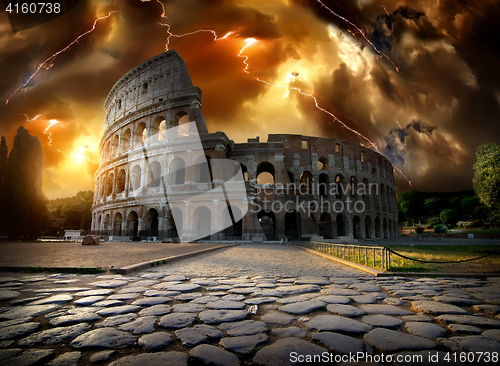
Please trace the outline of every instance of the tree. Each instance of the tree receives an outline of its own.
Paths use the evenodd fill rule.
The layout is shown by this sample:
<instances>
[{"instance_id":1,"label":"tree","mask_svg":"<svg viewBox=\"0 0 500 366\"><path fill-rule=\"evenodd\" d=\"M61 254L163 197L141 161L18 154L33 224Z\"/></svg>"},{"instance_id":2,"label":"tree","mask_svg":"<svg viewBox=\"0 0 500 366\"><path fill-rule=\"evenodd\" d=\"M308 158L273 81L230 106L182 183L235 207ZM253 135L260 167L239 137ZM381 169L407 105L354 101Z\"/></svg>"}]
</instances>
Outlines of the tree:
<instances>
[{"instance_id":1,"label":"tree","mask_svg":"<svg viewBox=\"0 0 500 366\"><path fill-rule=\"evenodd\" d=\"M3 206L1 212L0 221L4 223L4 233L8 234L10 239L17 239L21 237L30 240L35 239L47 220L47 213L45 199L42 190L43 164L44 156L40 142L36 136L31 136L25 128L21 126L18 130L14 140L14 145L8 157L0 188L0 198ZM0 140L0 163L5 157L5 146Z\"/></svg>"},{"instance_id":2,"label":"tree","mask_svg":"<svg viewBox=\"0 0 500 366\"><path fill-rule=\"evenodd\" d=\"M66 229L77 229L90 230L91 224L91 209L93 202L94 192L89 190L90 191L79 191L74 197L58 198L49 201L48 208L51 220L51 228L49 231L51 235L55 235L59 231Z\"/></svg>"},{"instance_id":3,"label":"tree","mask_svg":"<svg viewBox=\"0 0 500 366\"><path fill-rule=\"evenodd\" d=\"M424 205L426 209L428 214L432 215L436 214L442 210L442 201L440 198L436 197L433 197L429 198L424 201Z\"/></svg>"},{"instance_id":4,"label":"tree","mask_svg":"<svg viewBox=\"0 0 500 366\"><path fill-rule=\"evenodd\" d=\"M496 223L500 222L500 144L488 143L478 147L476 151L476 162L473 167L474 169L473 186L476 193L480 200L490 211L490 219Z\"/></svg>"},{"instance_id":5,"label":"tree","mask_svg":"<svg viewBox=\"0 0 500 366\"><path fill-rule=\"evenodd\" d=\"M414 190L407 192L403 193L398 196L398 211L402 213L406 220L413 220L417 221L424 213L424 204L421 192Z\"/></svg>"},{"instance_id":6,"label":"tree","mask_svg":"<svg viewBox=\"0 0 500 366\"><path fill-rule=\"evenodd\" d=\"M468 215L472 215L476 207L480 206L481 204L479 199L476 195L472 197L467 197L463 198L460 202L460 206L463 212Z\"/></svg>"},{"instance_id":7,"label":"tree","mask_svg":"<svg viewBox=\"0 0 500 366\"><path fill-rule=\"evenodd\" d=\"M457 210L453 209L446 209L441 211L440 216L441 219L444 225L455 225L460 218L460 214Z\"/></svg>"}]
</instances>

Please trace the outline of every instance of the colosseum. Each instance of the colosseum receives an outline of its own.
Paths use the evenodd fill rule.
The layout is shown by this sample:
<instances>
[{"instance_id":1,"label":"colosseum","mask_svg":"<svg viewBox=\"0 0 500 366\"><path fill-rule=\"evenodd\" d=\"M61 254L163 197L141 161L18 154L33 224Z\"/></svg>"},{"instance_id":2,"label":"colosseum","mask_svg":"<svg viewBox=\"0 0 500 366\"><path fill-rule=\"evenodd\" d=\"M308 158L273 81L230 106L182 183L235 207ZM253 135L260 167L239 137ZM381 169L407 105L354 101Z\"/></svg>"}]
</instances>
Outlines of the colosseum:
<instances>
[{"instance_id":1,"label":"colosseum","mask_svg":"<svg viewBox=\"0 0 500 366\"><path fill-rule=\"evenodd\" d=\"M286 134L270 134L265 143L259 137L251 138L245 143L235 143L222 132L209 133L202 112L202 90L193 85L185 63L174 49L145 61L127 73L113 86L105 102L106 113L104 134L100 144L101 161L95 176L95 195L92 210L92 232L113 241L170 240L192 241L188 228L204 226L208 229L200 240L323 240L346 241L397 237L398 229L395 187L392 164L383 156L363 146L341 140ZM237 183L243 188L246 207L232 206L223 200L213 199L212 205L193 204L191 198L202 192L210 192L231 178L218 162L231 160L240 172L239 181L224 185L228 191ZM201 141L201 154L185 146L185 140L171 135L170 131L181 131L183 127L188 128L183 136L191 136L190 128L196 130ZM179 213L172 205L173 199L184 204L185 210ZM222 226L223 230L211 229Z\"/></svg>"}]
</instances>

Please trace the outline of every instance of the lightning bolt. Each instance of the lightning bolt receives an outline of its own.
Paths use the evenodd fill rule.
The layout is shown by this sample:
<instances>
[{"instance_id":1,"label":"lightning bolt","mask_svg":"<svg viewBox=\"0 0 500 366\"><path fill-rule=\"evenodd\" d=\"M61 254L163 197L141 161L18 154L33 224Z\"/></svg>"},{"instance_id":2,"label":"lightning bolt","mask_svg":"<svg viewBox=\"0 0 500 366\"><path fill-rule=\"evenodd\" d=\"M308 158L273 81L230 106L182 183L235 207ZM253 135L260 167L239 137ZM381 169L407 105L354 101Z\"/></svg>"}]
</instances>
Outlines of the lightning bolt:
<instances>
[{"instance_id":1,"label":"lightning bolt","mask_svg":"<svg viewBox=\"0 0 500 366\"><path fill-rule=\"evenodd\" d=\"M83 150L87 150L88 148L89 147L84 147L82 146L78 155L67 153L58 149L56 149L58 152L77 159L80 163L82 159L85 159L92 163L96 164L100 164L97 162L93 161L88 157L83 155ZM55 119L51 119L50 121L49 119L49 124L44 131L44 134L48 135L48 141L49 139L48 145L52 147L54 147L52 144L52 139L51 135L53 135L49 131L50 128L55 125L61 123L61 122Z\"/></svg>"},{"instance_id":2,"label":"lightning bolt","mask_svg":"<svg viewBox=\"0 0 500 366\"><path fill-rule=\"evenodd\" d=\"M49 69L53 66L53 62L57 56L69 49L83 37L94 31L96 28L97 23L101 20L108 18L114 13L117 13L117 11L111 11L106 15L95 19L92 28L78 36L78 37L65 47L62 49L56 52L39 64L34 72L29 76L27 80L23 83L16 89L13 92L6 100L6 104L8 104L11 98L20 90L25 88L28 84L38 73L42 68Z\"/></svg>"},{"instance_id":3,"label":"lightning bolt","mask_svg":"<svg viewBox=\"0 0 500 366\"><path fill-rule=\"evenodd\" d=\"M252 77L256 80L269 86L281 88L285 88L289 90L295 90L300 94L310 98L313 100L316 108L330 116L334 120L328 124L331 126L333 122L338 122L342 127L355 134L361 141L365 141L370 146L377 152L382 155L384 154L379 150L378 146L367 137L362 134L356 130L350 127L332 113L329 111L321 107L318 102L316 97L313 95L302 91L301 88L281 85L268 82L257 77ZM250 46L258 42L255 38L248 38L245 40L245 44L238 54L238 58L239 57L243 58L243 62L245 66L243 70L246 73L250 75L248 59L249 59L247 55L243 54L244 50ZM403 175L411 186L411 182L402 171L393 164L392 163L393 168Z\"/></svg>"},{"instance_id":4,"label":"lightning bolt","mask_svg":"<svg viewBox=\"0 0 500 366\"><path fill-rule=\"evenodd\" d=\"M167 27L167 34L168 34L166 42L165 50L168 51L169 49L170 40L172 37L177 38L179 38L200 33L207 32L212 33L214 37L214 41L216 41L223 40L236 33L233 31L227 32L224 36L219 38L216 32L216 31L209 29L202 29L182 34L175 34L170 31L171 27L169 24L162 23L158 23L159 25Z\"/></svg>"},{"instance_id":5,"label":"lightning bolt","mask_svg":"<svg viewBox=\"0 0 500 366\"><path fill-rule=\"evenodd\" d=\"M54 119L50 119L52 120L49 120L49 124L45 130L44 129L44 134L48 135L48 140L49 140L48 144L49 146L53 146L52 143L51 133L47 131L49 130L49 128L58 123L60 122Z\"/></svg>"},{"instance_id":6,"label":"lightning bolt","mask_svg":"<svg viewBox=\"0 0 500 366\"><path fill-rule=\"evenodd\" d=\"M345 22L347 24L355 28L357 31L365 40L379 56L386 58L393 66L398 73L399 69L390 58L375 46L368 38L363 30L355 24L350 21L346 18L333 11L333 10L324 4L321 0L317 0L317 1L321 6L328 10L331 14ZM352 32L350 33L354 35Z\"/></svg>"}]
</instances>

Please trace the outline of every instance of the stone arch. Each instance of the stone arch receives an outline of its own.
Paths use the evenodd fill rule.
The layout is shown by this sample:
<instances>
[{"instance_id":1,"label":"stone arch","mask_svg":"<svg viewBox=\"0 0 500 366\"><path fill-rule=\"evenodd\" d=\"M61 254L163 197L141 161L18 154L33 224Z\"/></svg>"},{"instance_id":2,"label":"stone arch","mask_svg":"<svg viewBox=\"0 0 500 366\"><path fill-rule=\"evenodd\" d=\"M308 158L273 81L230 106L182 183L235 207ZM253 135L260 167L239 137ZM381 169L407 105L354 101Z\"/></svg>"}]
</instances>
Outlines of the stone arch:
<instances>
[{"instance_id":1,"label":"stone arch","mask_svg":"<svg viewBox=\"0 0 500 366\"><path fill-rule=\"evenodd\" d=\"M144 218L144 222L148 237L149 236L158 236L159 222L159 215L158 211L154 208L150 208L146 213Z\"/></svg>"},{"instance_id":2,"label":"stone arch","mask_svg":"<svg viewBox=\"0 0 500 366\"><path fill-rule=\"evenodd\" d=\"M242 213L238 206L230 206L231 214L228 207L226 206L223 211L224 228L224 237L227 239L231 238L240 239L242 238Z\"/></svg>"},{"instance_id":3,"label":"stone arch","mask_svg":"<svg viewBox=\"0 0 500 366\"><path fill-rule=\"evenodd\" d=\"M196 231L195 233L196 237L203 239L209 240L211 238L212 220L212 212L208 207L204 206L199 206L194 210L193 215L193 227Z\"/></svg>"},{"instance_id":4,"label":"stone arch","mask_svg":"<svg viewBox=\"0 0 500 366\"><path fill-rule=\"evenodd\" d=\"M117 175L117 182L116 189L117 193L122 193L125 189L126 173L124 168L120 169Z\"/></svg>"},{"instance_id":5,"label":"stone arch","mask_svg":"<svg viewBox=\"0 0 500 366\"><path fill-rule=\"evenodd\" d=\"M203 155L198 157L193 167L194 171L193 177L195 182L200 183L213 183L212 164L212 160L210 156L206 155Z\"/></svg>"},{"instance_id":6,"label":"stone arch","mask_svg":"<svg viewBox=\"0 0 500 366\"><path fill-rule=\"evenodd\" d=\"M131 131L130 129L126 129L123 135L122 140L122 151L124 151L128 150L131 146Z\"/></svg>"},{"instance_id":7,"label":"stone arch","mask_svg":"<svg viewBox=\"0 0 500 366\"><path fill-rule=\"evenodd\" d=\"M161 184L161 163L157 161L153 161L149 166L149 173L148 186L151 187L159 187Z\"/></svg>"},{"instance_id":8,"label":"stone arch","mask_svg":"<svg viewBox=\"0 0 500 366\"><path fill-rule=\"evenodd\" d=\"M189 114L185 111L178 111L174 117L174 126L178 126L178 136L188 136L189 132L187 125L189 122Z\"/></svg>"},{"instance_id":9,"label":"stone arch","mask_svg":"<svg viewBox=\"0 0 500 366\"><path fill-rule=\"evenodd\" d=\"M336 219L337 237L346 235L345 224L345 220L343 215L341 214L337 214Z\"/></svg>"},{"instance_id":10,"label":"stone arch","mask_svg":"<svg viewBox=\"0 0 500 366\"><path fill-rule=\"evenodd\" d=\"M388 186L386 186L386 209L388 213L392 212L392 207L390 198L391 196L390 191L390 187Z\"/></svg>"},{"instance_id":11,"label":"stone arch","mask_svg":"<svg viewBox=\"0 0 500 366\"><path fill-rule=\"evenodd\" d=\"M106 214L105 215L103 226L103 228L106 232L106 234L108 234L111 228L111 218L109 213L108 213Z\"/></svg>"},{"instance_id":12,"label":"stone arch","mask_svg":"<svg viewBox=\"0 0 500 366\"><path fill-rule=\"evenodd\" d=\"M312 183L313 185L312 179L313 181L312 174L312 173L308 171L304 171L301 175L300 178L300 182L301 186L305 186L308 192L312 189Z\"/></svg>"},{"instance_id":13,"label":"stone arch","mask_svg":"<svg viewBox=\"0 0 500 366\"><path fill-rule=\"evenodd\" d=\"M119 151L119 138L118 134L115 134L113 137L112 149L112 153L110 153L114 156L118 155Z\"/></svg>"},{"instance_id":14,"label":"stone arch","mask_svg":"<svg viewBox=\"0 0 500 366\"><path fill-rule=\"evenodd\" d=\"M333 234L332 221L331 217L329 213L323 212L320 217L319 228L319 234L321 237L322 235L324 239L333 239Z\"/></svg>"},{"instance_id":15,"label":"stone arch","mask_svg":"<svg viewBox=\"0 0 500 366\"><path fill-rule=\"evenodd\" d=\"M142 122L137 125L135 136L135 144L138 145L145 144L147 137L147 128L145 123L143 122Z\"/></svg>"},{"instance_id":16,"label":"stone arch","mask_svg":"<svg viewBox=\"0 0 500 366\"><path fill-rule=\"evenodd\" d=\"M138 224L139 220L138 219L138 215L136 211L132 210L133 211L130 211L127 217L126 225L127 235L129 236L136 237L138 233Z\"/></svg>"},{"instance_id":17,"label":"stone arch","mask_svg":"<svg viewBox=\"0 0 500 366\"><path fill-rule=\"evenodd\" d=\"M393 233L393 229L392 220L390 217L388 220L388 234L390 239L394 238Z\"/></svg>"},{"instance_id":18,"label":"stone arch","mask_svg":"<svg viewBox=\"0 0 500 366\"><path fill-rule=\"evenodd\" d=\"M165 119L161 116L160 116L156 118L155 118L151 126L151 136L154 136L155 141L161 141L165 139L165 130L167 129L164 129L163 134L163 138L160 138L160 125L164 122L166 127L166 123Z\"/></svg>"},{"instance_id":19,"label":"stone arch","mask_svg":"<svg viewBox=\"0 0 500 366\"><path fill-rule=\"evenodd\" d=\"M294 211L286 212L284 217L285 223L284 221L285 231L285 236L291 238L298 240L300 239L301 233L301 222L300 215L297 211L293 210Z\"/></svg>"},{"instance_id":20,"label":"stone arch","mask_svg":"<svg viewBox=\"0 0 500 366\"><path fill-rule=\"evenodd\" d=\"M108 140L106 146L106 150L105 155L108 160L111 156L111 142L112 141Z\"/></svg>"},{"instance_id":21,"label":"stone arch","mask_svg":"<svg viewBox=\"0 0 500 366\"><path fill-rule=\"evenodd\" d=\"M132 169L132 174L131 172L130 180L131 190L136 190L140 188L141 186L141 177L142 173L141 168L139 165L135 165Z\"/></svg>"},{"instance_id":22,"label":"stone arch","mask_svg":"<svg viewBox=\"0 0 500 366\"><path fill-rule=\"evenodd\" d=\"M387 210L386 204L386 200L385 195L386 197L386 192L385 185L382 183L380 187L380 197L381 207L381 211L386 212Z\"/></svg>"},{"instance_id":23,"label":"stone arch","mask_svg":"<svg viewBox=\"0 0 500 366\"><path fill-rule=\"evenodd\" d=\"M121 236L122 222L122 216L120 212L117 212L114 217L113 222L113 236Z\"/></svg>"},{"instance_id":24,"label":"stone arch","mask_svg":"<svg viewBox=\"0 0 500 366\"><path fill-rule=\"evenodd\" d=\"M329 178L328 174L323 173L319 175L319 193L320 197L326 198L328 197L329 187Z\"/></svg>"},{"instance_id":25,"label":"stone arch","mask_svg":"<svg viewBox=\"0 0 500 366\"><path fill-rule=\"evenodd\" d=\"M377 239L381 239L383 234L382 233L380 219L378 216L375 219L375 236Z\"/></svg>"},{"instance_id":26,"label":"stone arch","mask_svg":"<svg viewBox=\"0 0 500 366\"><path fill-rule=\"evenodd\" d=\"M360 239L362 238L361 227L361 221L359 216L357 215L356 214L353 218L353 238L356 239Z\"/></svg>"},{"instance_id":27,"label":"stone arch","mask_svg":"<svg viewBox=\"0 0 500 366\"><path fill-rule=\"evenodd\" d=\"M294 174L290 171L287 171L288 177L291 184L294 184L295 182L294 178Z\"/></svg>"},{"instance_id":28,"label":"stone arch","mask_svg":"<svg viewBox=\"0 0 500 366\"><path fill-rule=\"evenodd\" d=\"M328 170L329 165L328 160L329 159L325 157L321 157L318 159L317 166L318 170Z\"/></svg>"},{"instance_id":29,"label":"stone arch","mask_svg":"<svg viewBox=\"0 0 500 366\"><path fill-rule=\"evenodd\" d=\"M100 191L100 195L101 197L106 196L107 185L106 182L106 177L107 176L103 175L101 177Z\"/></svg>"},{"instance_id":30,"label":"stone arch","mask_svg":"<svg viewBox=\"0 0 500 366\"><path fill-rule=\"evenodd\" d=\"M243 177L245 181L248 181L249 177L248 173L248 169L244 164L240 164L241 169Z\"/></svg>"},{"instance_id":31,"label":"stone arch","mask_svg":"<svg viewBox=\"0 0 500 366\"><path fill-rule=\"evenodd\" d=\"M170 176L170 182L175 185L180 185L185 183L185 163L183 159L179 158L174 158L170 164L169 170Z\"/></svg>"},{"instance_id":32,"label":"stone arch","mask_svg":"<svg viewBox=\"0 0 500 366\"><path fill-rule=\"evenodd\" d=\"M108 176L107 180L107 184L106 195L108 196L112 194L113 192L114 178L114 174L112 173L111 172Z\"/></svg>"},{"instance_id":33,"label":"stone arch","mask_svg":"<svg viewBox=\"0 0 500 366\"><path fill-rule=\"evenodd\" d=\"M367 215L365 218L365 235L366 239L370 239L372 238L371 231L371 220L370 216Z\"/></svg>"},{"instance_id":34,"label":"stone arch","mask_svg":"<svg viewBox=\"0 0 500 366\"><path fill-rule=\"evenodd\" d=\"M336 193L336 197L337 199L341 199L343 196L343 190L344 178L342 174L337 174L335 178Z\"/></svg>"},{"instance_id":35,"label":"stone arch","mask_svg":"<svg viewBox=\"0 0 500 366\"><path fill-rule=\"evenodd\" d=\"M388 238L388 230L387 219L385 218L383 218L383 238L386 239Z\"/></svg>"},{"instance_id":36,"label":"stone arch","mask_svg":"<svg viewBox=\"0 0 500 366\"><path fill-rule=\"evenodd\" d=\"M263 232L266 237L267 240L271 240L275 238L276 226L276 218L275 214L271 211L265 210L261 210L257 215L260 224Z\"/></svg>"},{"instance_id":37,"label":"stone arch","mask_svg":"<svg viewBox=\"0 0 500 366\"><path fill-rule=\"evenodd\" d=\"M371 175L372 179L376 180L377 178L377 170L376 168L372 168L371 173Z\"/></svg>"},{"instance_id":38,"label":"stone arch","mask_svg":"<svg viewBox=\"0 0 500 366\"><path fill-rule=\"evenodd\" d=\"M172 208L170 213L172 218L171 226L169 234L169 237L174 238L179 238L184 235L183 234L183 220L184 218L183 213L181 209L174 207L176 208Z\"/></svg>"},{"instance_id":39,"label":"stone arch","mask_svg":"<svg viewBox=\"0 0 500 366\"><path fill-rule=\"evenodd\" d=\"M350 178L349 185L349 189L351 197L355 196L356 195L357 179L355 176L351 176Z\"/></svg>"},{"instance_id":40,"label":"stone arch","mask_svg":"<svg viewBox=\"0 0 500 366\"><path fill-rule=\"evenodd\" d=\"M274 184L275 182L275 168L273 164L269 162L261 162L257 167L256 175L257 183L258 184Z\"/></svg>"}]
</instances>

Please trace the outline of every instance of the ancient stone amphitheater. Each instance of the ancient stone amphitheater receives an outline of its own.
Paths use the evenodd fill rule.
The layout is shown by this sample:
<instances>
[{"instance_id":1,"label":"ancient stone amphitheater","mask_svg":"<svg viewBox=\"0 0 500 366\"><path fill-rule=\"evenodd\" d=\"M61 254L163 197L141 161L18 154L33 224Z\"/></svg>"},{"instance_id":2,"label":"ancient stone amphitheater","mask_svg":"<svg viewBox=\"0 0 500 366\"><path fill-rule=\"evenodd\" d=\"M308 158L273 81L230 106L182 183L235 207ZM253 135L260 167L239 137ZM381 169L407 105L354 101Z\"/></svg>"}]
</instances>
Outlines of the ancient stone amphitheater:
<instances>
[{"instance_id":1,"label":"ancient stone amphitheater","mask_svg":"<svg viewBox=\"0 0 500 366\"><path fill-rule=\"evenodd\" d=\"M393 167L389 161L378 153L359 145L338 140L298 135L277 134L268 136L267 142L261 142L259 137L248 139L247 143L234 143L222 132L209 133L202 112L202 90L192 84L186 65L176 51L172 50L145 61L124 75L112 88L105 102L105 130L100 144L101 160L95 175L95 196L92 211L92 232L113 240L159 240L183 236L180 226L203 225L210 227L225 222L230 222L224 230L210 233L204 240L265 240L332 239L336 240L388 238L396 237L398 232L397 211ZM237 207L230 209L222 202L215 202L215 206L192 205L190 209L177 216L165 193L167 188L188 206L193 194L213 188L228 180L215 162L230 158L240 164L248 209L247 213ZM181 142L169 135L169 131L181 131L183 126L193 125L194 121L204 150L203 154L194 154ZM193 219L198 223L188 224Z\"/></svg>"}]
</instances>

